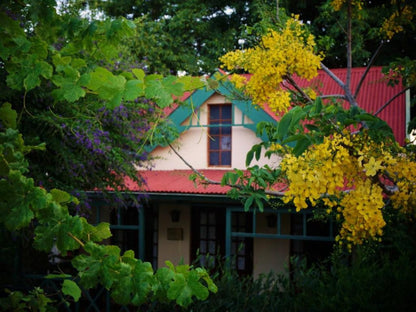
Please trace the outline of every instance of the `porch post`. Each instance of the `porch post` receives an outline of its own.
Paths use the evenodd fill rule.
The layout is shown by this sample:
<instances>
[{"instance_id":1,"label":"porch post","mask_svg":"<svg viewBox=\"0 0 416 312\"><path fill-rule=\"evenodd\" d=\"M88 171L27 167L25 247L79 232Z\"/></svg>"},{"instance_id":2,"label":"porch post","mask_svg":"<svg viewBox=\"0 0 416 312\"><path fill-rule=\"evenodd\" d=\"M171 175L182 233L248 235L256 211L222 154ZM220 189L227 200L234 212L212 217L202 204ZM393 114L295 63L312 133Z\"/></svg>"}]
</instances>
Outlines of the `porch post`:
<instances>
[{"instance_id":1,"label":"porch post","mask_svg":"<svg viewBox=\"0 0 416 312\"><path fill-rule=\"evenodd\" d=\"M143 204L142 206L141 204L138 210L138 222L139 226L138 233L138 250L139 256L138 254L139 259L144 260L145 252L145 245L144 247L145 241L145 224L144 220L145 216Z\"/></svg>"},{"instance_id":2,"label":"porch post","mask_svg":"<svg viewBox=\"0 0 416 312\"><path fill-rule=\"evenodd\" d=\"M231 226L232 228L231 219L231 215L232 211L228 206L226 209L226 220L225 227L226 225L225 234L225 252L226 268L230 270L231 264Z\"/></svg>"}]
</instances>

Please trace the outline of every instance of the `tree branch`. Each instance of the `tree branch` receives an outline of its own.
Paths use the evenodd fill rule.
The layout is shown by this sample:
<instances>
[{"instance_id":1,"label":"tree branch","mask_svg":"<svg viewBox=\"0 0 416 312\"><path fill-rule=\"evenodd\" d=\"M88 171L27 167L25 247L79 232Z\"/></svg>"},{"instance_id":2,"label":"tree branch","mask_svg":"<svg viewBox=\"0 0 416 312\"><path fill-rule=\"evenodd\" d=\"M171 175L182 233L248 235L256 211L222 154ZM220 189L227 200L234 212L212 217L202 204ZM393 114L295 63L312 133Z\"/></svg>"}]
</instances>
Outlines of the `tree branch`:
<instances>
[{"instance_id":1,"label":"tree branch","mask_svg":"<svg viewBox=\"0 0 416 312\"><path fill-rule=\"evenodd\" d=\"M333 98L341 99L346 100L346 96L341 94L334 94L330 95L323 95L317 96L322 99Z\"/></svg>"},{"instance_id":2,"label":"tree branch","mask_svg":"<svg viewBox=\"0 0 416 312\"><path fill-rule=\"evenodd\" d=\"M244 190L243 186L236 184L223 183L219 181L212 180L208 178L199 171L193 167L190 163L186 161L172 145L172 144L168 142L169 147L170 147L175 154L183 161L185 165L189 167L197 176L203 180L203 182L208 184L215 185L222 185L227 186L241 190ZM264 190L264 191L266 195L275 196L283 196L286 187L281 190L277 191L269 190Z\"/></svg>"},{"instance_id":3,"label":"tree branch","mask_svg":"<svg viewBox=\"0 0 416 312\"><path fill-rule=\"evenodd\" d=\"M381 107L372 115L376 116L383 110L393 101L398 97L404 93L411 88L409 87L407 87L395 95Z\"/></svg>"},{"instance_id":4,"label":"tree branch","mask_svg":"<svg viewBox=\"0 0 416 312\"><path fill-rule=\"evenodd\" d=\"M347 21L347 71L345 87L344 88L345 90L350 89L351 78L352 60L352 23L351 19L352 13L352 5L351 0L348 0L348 4L347 13L348 14Z\"/></svg>"},{"instance_id":5,"label":"tree branch","mask_svg":"<svg viewBox=\"0 0 416 312\"><path fill-rule=\"evenodd\" d=\"M300 88L290 75L286 75L285 77L294 88L309 102L312 103L314 103L314 101Z\"/></svg>"},{"instance_id":6,"label":"tree branch","mask_svg":"<svg viewBox=\"0 0 416 312\"><path fill-rule=\"evenodd\" d=\"M221 182L212 180L206 177L200 172L196 169L180 155L178 151L173 147L171 143L168 142L169 147L170 147L175 154L183 161L185 165L189 167L194 173L204 181L210 184L217 185L221 185Z\"/></svg>"},{"instance_id":7,"label":"tree branch","mask_svg":"<svg viewBox=\"0 0 416 312\"><path fill-rule=\"evenodd\" d=\"M343 81L337 76L327 67L321 62L320 65L324 72L328 75L343 89L345 89L345 85Z\"/></svg>"}]
</instances>

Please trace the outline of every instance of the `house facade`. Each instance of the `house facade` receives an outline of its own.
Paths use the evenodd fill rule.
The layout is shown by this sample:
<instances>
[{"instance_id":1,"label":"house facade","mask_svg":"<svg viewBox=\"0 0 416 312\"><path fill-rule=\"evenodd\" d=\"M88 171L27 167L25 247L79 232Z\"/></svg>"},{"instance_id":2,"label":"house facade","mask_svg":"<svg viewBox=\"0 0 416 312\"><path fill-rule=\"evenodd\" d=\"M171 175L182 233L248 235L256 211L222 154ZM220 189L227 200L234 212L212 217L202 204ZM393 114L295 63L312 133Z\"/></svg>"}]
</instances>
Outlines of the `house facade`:
<instances>
[{"instance_id":1,"label":"house facade","mask_svg":"<svg viewBox=\"0 0 416 312\"><path fill-rule=\"evenodd\" d=\"M125 209L112 209L103 202L99 204L99 194L94 194L98 208L94 216L97 221L110 221L114 235L113 242L126 249L133 249L142 258L153 263L154 267L163 267L166 260L176 263L195 263L208 267L226 263L241 273L257 276L270 271L280 272L285 269L291 256L304 255L313 260L326 256L331 251L335 230L332 223L321 223L310 220L311 212L294 213L285 207L268 206L263 212L256 211L244 212L242 203L227 196L230 187L213 184L196 183L188 178L194 173L190 166L212 181L220 181L224 173L235 168L244 170L246 155L250 148L262 140L256 136L256 125L262 121L278 122L278 118L266 110L255 109L249 101L232 100L230 86L225 85L216 90L199 89L186 99L186 105L182 105L170 112L169 118L180 134L179 138L170 145L154 147L151 153L154 159L153 170L139 170L139 173L146 182L145 190L126 180L132 193L146 194L141 207L129 207ZM357 100L367 111L374 112L400 91L400 87L388 87L381 74L381 68L376 67L369 72ZM379 114L392 128L399 143L404 143L406 119L406 97L403 93ZM321 94L342 94L341 89L322 72L312 83ZM278 157L269 159L262 156L256 163L276 167L279 163ZM360 68L352 70L352 86L357 85L364 69ZM342 80L345 69L333 71ZM307 82L299 81L300 86Z\"/></svg>"}]
</instances>

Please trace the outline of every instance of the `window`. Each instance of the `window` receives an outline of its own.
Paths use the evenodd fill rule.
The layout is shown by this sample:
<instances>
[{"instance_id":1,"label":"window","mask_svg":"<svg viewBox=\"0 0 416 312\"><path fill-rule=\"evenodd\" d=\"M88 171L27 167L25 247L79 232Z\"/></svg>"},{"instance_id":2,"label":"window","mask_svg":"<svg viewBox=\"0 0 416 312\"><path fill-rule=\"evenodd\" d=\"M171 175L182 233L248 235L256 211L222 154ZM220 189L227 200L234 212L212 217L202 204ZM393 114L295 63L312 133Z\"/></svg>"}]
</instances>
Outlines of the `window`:
<instances>
[{"instance_id":1,"label":"window","mask_svg":"<svg viewBox=\"0 0 416 312\"><path fill-rule=\"evenodd\" d=\"M333 245L333 241L306 240L299 239L291 239L291 256L296 256L302 258L306 258L308 263L311 263L323 260L330 255ZM330 234L330 224L317 220L313 220L313 214L311 213L306 214L306 220L304 220L303 214L298 213L291 215L291 234L296 235L317 236L328 237Z\"/></svg>"},{"instance_id":2,"label":"window","mask_svg":"<svg viewBox=\"0 0 416 312\"><path fill-rule=\"evenodd\" d=\"M208 144L208 162L209 166L231 166L231 149L232 137L231 133L232 115L232 104L224 104L222 105L209 105L209 113L208 120L209 128L208 135L209 133Z\"/></svg>"},{"instance_id":3,"label":"window","mask_svg":"<svg viewBox=\"0 0 416 312\"><path fill-rule=\"evenodd\" d=\"M212 270L219 265L218 261L224 260L225 246L225 207L207 207L195 206L192 211L192 247L191 251L195 261L200 265ZM231 243L232 247L231 254L231 266L241 275L248 275L252 274L253 267L252 262L253 238L233 237ZM248 232L252 230L252 219L251 215L243 212L232 213L232 232Z\"/></svg>"}]
</instances>

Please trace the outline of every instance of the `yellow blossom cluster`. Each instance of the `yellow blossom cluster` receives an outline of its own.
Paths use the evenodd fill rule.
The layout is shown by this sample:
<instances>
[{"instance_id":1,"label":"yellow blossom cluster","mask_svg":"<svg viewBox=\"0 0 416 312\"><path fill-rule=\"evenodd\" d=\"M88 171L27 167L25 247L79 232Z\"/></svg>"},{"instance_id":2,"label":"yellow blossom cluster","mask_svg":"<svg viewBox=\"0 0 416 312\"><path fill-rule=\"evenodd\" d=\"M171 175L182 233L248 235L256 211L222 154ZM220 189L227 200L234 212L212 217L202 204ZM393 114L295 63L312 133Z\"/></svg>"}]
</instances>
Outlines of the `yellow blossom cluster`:
<instances>
[{"instance_id":1,"label":"yellow blossom cluster","mask_svg":"<svg viewBox=\"0 0 416 312\"><path fill-rule=\"evenodd\" d=\"M383 217L382 208L384 207L383 194L381 187L372 183L370 179L357 180L353 191L347 192L342 198L339 205L343 220L339 235L340 238L345 238L346 241L353 244L361 244L366 240L370 238L374 238L382 235L382 230L386 223Z\"/></svg>"},{"instance_id":2,"label":"yellow blossom cluster","mask_svg":"<svg viewBox=\"0 0 416 312\"><path fill-rule=\"evenodd\" d=\"M405 5L402 10L393 12L393 14L387 19L385 19L381 27L381 31L385 34L388 39L391 39L395 34L400 32L404 30L402 25L406 23L410 23L412 20L414 15L412 6L406 5Z\"/></svg>"},{"instance_id":3,"label":"yellow blossom cluster","mask_svg":"<svg viewBox=\"0 0 416 312\"><path fill-rule=\"evenodd\" d=\"M398 189L391 197L393 203L393 207L400 210L404 213L412 217L416 217L416 164L414 160L412 161L407 155L403 154L398 157L398 158L395 164L390 169L392 174L394 174L397 180L396 184Z\"/></svg>"},{"instance_id":4,"label":"yellow blossom cluster","mask_svg":"<svg viewBox=\"0 0 416 312\"><path fill-rule=\"evenodd\" d=\"M348 138L337 134L330 138L327 136L322 144L312 146L300 156L288 155L282 160L281 167L287 177L290 189L285 194L283 199L286 203L293 199L297 211L308 207L307 200L314 206L319 198L340 194L345 187L346 175L350 175L356 168L355 160L350 156L349 147L353 145Z\"/></svg>"},{"instance_id":5,"label":"yellow blossom cluster","mask_svg":"<svg viewBox=\"0 0 416 312\"><path fill-rule=\"evenodd\" d=\"M331 3L331 5L335 11L337 11L341 10L342 6L349 0L333 0ZM362 0L352 0L351 4L357 8L359 10L363 9L362 8L363 2Z\"/></svg>"},{"instance_id":6,"label":"yellow blossom cluster","mask_svg":"<svg viewBox=\"0 0 416 312\"><path fill-rule=\"evenodd\" d=\"M286 202L293 201L298 211L315 205L321 198L328 208L327 213L335 212L338 218L342 223L338 239L341 242L346 241L349 246L356 244L362 244L365 240L374 239L380 236L386 223L383 217L382 210L384 206L385 189L383 187L387 175L391 184L398 181L400 191L391 197L396 202L398 206L415 207L416 199L416 164L406 158L402 159L392 155L388 147L381 143L377 144L370 139L344 132L343 134L336 134L325 138L322 144L313 145L300 156L286 155L281 164L281 169L287 177L289 188L282 199Z\"/></svg>"},{"instance_id":7,"label":"yellow blossom cluster","mask_svg":"<svg viewBox=\"0 0 416 312\"><path fill-rule=\"evenodd\" d=\"M315 77L320 66L322 56L315 54L315 43L313 35L307 32L301 22L295 16L287 21L284 28L279 32L273 30L269 30L268 34L262 37L261 43L257 47L244 50L238 50L230 52L220 58L223 67L231 71L241 69L252 74L251 79L244 85L244 92L253 99L253 103L262 106L267 103L274 112L286 112L290 106L290 92L282 88L281 84L287 76L295 74L301 77L309 80ZM237 78L232 78L236 83L239 88L243 87L242 80Z\"/></svg>"},{"instance_id":8,"label":"yellow blossom cluster","mask_svg":"<svg viewBox=\"0 0 416 312\"><path fill-rule=\"evenodd\" d=\"M241 75L235 74L234 74L230 76L230 80L234 85L235 87L239 89L243 89L247 83L247 78Z\"/></svg>"}]
</instances>

